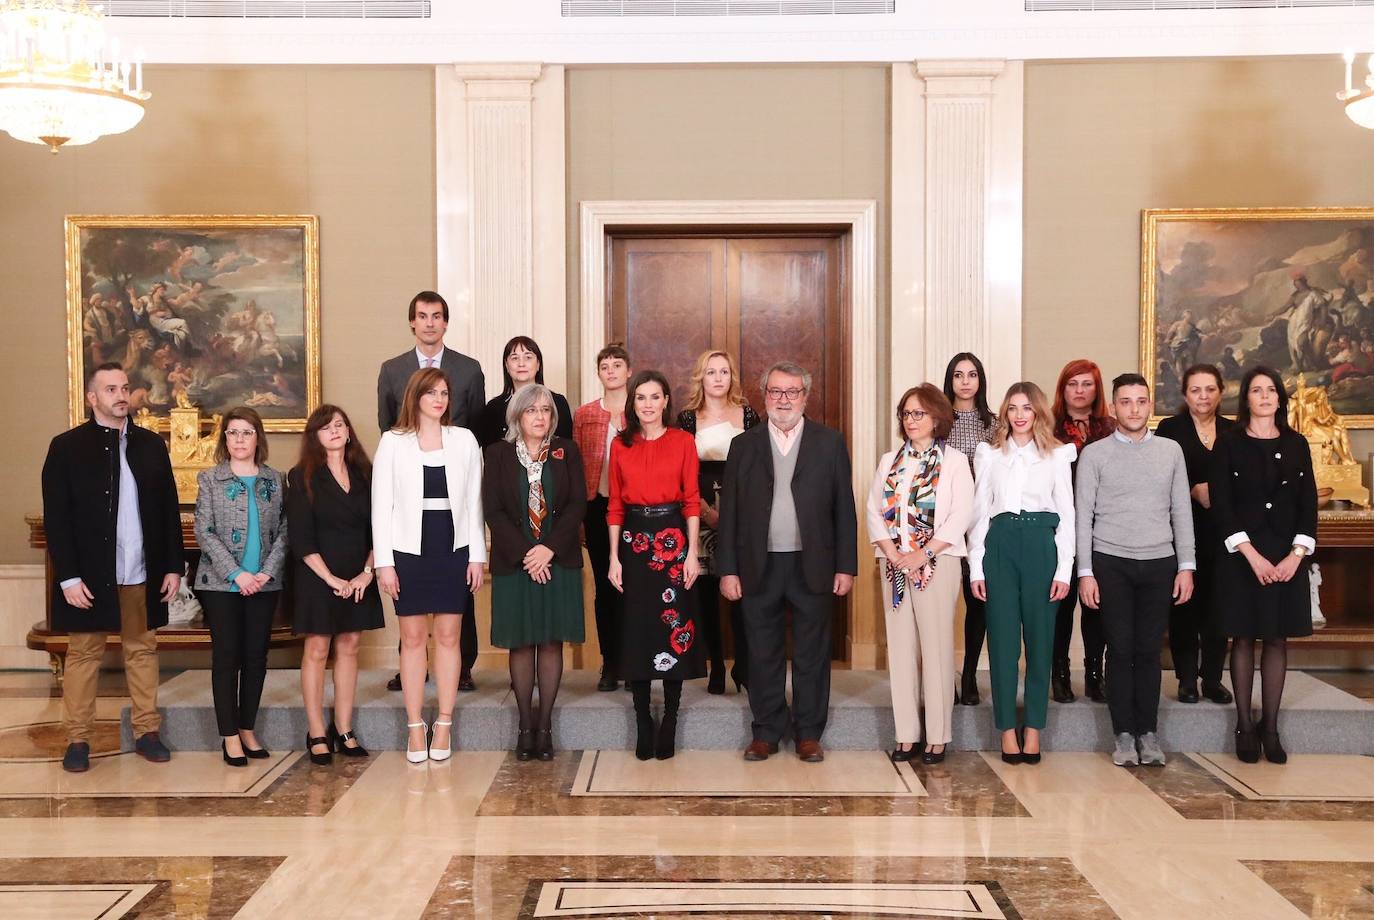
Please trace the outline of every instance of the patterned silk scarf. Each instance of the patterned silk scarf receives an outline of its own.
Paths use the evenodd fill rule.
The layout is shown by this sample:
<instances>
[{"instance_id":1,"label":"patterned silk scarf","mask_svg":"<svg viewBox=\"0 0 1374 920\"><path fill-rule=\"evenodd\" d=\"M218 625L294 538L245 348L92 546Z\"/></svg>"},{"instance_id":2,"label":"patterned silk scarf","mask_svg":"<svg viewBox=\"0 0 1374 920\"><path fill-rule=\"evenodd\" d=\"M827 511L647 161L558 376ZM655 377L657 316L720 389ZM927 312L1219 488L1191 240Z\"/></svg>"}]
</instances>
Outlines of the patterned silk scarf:
<instances>
[{"instance_id":1,"label":"patterned silk scarf","mask_svg":"<svg viewBox=\"0 0 1374 920\"><path fill-rule=\"evenodd\" d=\"M550 439L546 437L542 443L537 457L532 458L523 438L516 438L516 447L518 460L526 472L528 485L528 514L532 535L535 540L539 540L547 513L542 481L542 472L549 453Z\"/></svg>"},{"instance_id":2,"label":"patterned silk scarf","mask_svg":"<svg viewBox=\"0 0 1374 920\"><path fill-rule=\"evenodd\" d=\"M942 458L942 447L935 442L928 450L917 452L908 440L896 454L884 484L883 495L883 517L889 536L901 553L924 547L932 537L935 508L935 494L939 480ZM907 584L907 574L888 563L887 575L893 586L893 609L900 605L905 596ZM909 492L904 496L897 494L900 484L911 464L916 464ZM904 546L902 536L903 514L912 536L915 546Z\"/></svg>"}]
</instances>

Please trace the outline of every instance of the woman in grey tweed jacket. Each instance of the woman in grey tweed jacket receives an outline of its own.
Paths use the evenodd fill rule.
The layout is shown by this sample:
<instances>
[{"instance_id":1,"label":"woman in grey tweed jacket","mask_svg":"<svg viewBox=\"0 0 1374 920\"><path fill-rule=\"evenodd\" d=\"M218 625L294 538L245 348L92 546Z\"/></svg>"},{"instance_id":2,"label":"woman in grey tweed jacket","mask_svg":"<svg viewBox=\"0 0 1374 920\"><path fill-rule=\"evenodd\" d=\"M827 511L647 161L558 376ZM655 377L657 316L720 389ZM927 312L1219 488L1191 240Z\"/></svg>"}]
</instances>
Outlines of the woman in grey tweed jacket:
<instances>
[{"instance_id":1,"label":"woman in grey tweed jacket","mask_svg":"<svg viewBox=\"0 0 1374 920\"><path fill-rule=\"evenodd\" d=\"M199 474L195 526L201 556L194 584L212 638L212 687L224 759L232 766L246 766L248 758L266 758L268 754L255 739L254 727L266 673L268 644L287 555L287 526L283 511L282 475L266 464L268 446L260 417L252 408L238 407L225 414L216 449L217 466Z\"/></svg>"}]
</instances>

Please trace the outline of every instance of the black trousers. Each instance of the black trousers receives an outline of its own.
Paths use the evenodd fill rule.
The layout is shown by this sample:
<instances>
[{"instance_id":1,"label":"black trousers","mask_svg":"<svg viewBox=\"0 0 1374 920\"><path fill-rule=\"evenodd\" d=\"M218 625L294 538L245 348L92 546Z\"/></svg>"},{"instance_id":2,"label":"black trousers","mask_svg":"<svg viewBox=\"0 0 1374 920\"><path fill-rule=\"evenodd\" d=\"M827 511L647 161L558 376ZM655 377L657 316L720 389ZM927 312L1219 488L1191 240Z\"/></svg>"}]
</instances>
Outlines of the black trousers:
<instances>
[{"instance_id":1,"label":"black trousers","mask_svg":"<svg viewBox=\"0 0 1374 920\"><path fill-rule=\"evenodd\" d=\"M588 501L584 522L586 547L594 579L594 608L599 647L604 666L613 675L619 658L619 640L623 610L623 597L607 579L611 551L607 521L608 498L598 495Z\"/></svg>"},{"instance_id":2,"label":"black trousers","mask_svg":"<svg viewBox=\"0 0 1374 920\"><path fill-rule=\"evenodd\" d=\"M1172 604L1172 590L1177 570L1176 556L1147 560L1134 560L1093 552L1092 569L1099 586L1101 619L1106 637L1106 689L1114 734L1125 732L1135 735L1156 731L1161 684L1161 650Z\"/></svg>"},{"instance_id":3,"label":"black trousers","mask_svg":"<svg viewBox=\"0 0 1374 920\"><path fill-rule=\"evenodd\" d=\"M1188 603L1172 607L1169 620L1169 644L1176 676L1180 685L1195 685L1200 675L1204 686L1219 684L1226 661L1228 645L1227 637L1218 630L1214 608L1213 590L1216 558L1199 555L1194 576L1194 592Z\"/></svg>"},{"instance_id":4,"label":"black trousers","mask_svg":"<svg viewBox=\"0 0 1374 920\"><path fill-rule=\"evenodd\" d=\"M986 633L986 621L985 602L977 599L972 593L968 561L965 557L961 560L962 582L962 592L966 611L964 623L964 655L961 673L966 676L976 672Z\"/></svg>"},{"instance_id":5,"label":"black trousers","mask_svg":"<svg viewBox=\"0 0 1374 920\"><path fill-rule=\"evenodd\" d=\"M800 553L769 553L761 589L742 598L743 620L749 648L749 700L753 718L752 729L754 739L777 744L791 727L797 741L820 739L827 723L831 674L831 640L832 594L812 594L805 586ZM786 697L787 660L786 651L787 609L792 609L793 653L792 677L793 695L790 712Z\"/></svg>"},{"instance_id":6,"label":"black trousers","mask_svg":"<svg viewBox=\"0 0 1374 920\"><path fill-rule=\"evenodd\" d=\"M212 640L212 691L219 733L223 738L235 735L241 730L252 730L255 725L267 669L267 658L272 622L279 595L276 591L258 593L247 597L235 592L205 591L197 593Z\"/></svg>"},{"instance_id":7,"label":"black trousers","mask_svg":"<svg viewBox=\"0 0 1374 920\"><path fill-rule=\"evenodd\" d=\"M742 684L748 684L748 640L744 629L741 605L726 600L719 592L719 580L718 576L702 574L693 586L698 595L698 614L701 620L701 632L706 642L712 673L719 668L723 668L724 654L723 607L728 610L734 644L734 665L731 672Z\"/></svg>"},{"instance_id":8,"label":"black trousers","mask_svg":"<svg viewBox=\"0 0 1374 920\"><path fill-rule=\"evenodd\" d=\"M1079 605L1078 590L1077 560L1070 578L1068 595L1060 602L1056 616L1054 642L1053 665L1057 668L1067 665L1073 630L1074 608ZM1080 618L1080 625L1084 650L1084 671L1101 671L1105 646L1102 618L1099 612L1083 607Z\"/></svg>"}]
</instances>

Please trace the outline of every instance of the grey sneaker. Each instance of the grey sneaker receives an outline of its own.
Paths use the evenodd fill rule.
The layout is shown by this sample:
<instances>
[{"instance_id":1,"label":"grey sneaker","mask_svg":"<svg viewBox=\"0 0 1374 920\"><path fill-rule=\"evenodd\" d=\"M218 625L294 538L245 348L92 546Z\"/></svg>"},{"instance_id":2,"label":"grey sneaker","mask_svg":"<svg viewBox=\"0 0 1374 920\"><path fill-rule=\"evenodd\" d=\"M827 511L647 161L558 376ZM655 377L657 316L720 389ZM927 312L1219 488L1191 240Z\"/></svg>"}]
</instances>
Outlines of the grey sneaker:
<instances>
[{"instance_id":1,"label":"grey sneaker","mask_svg":"<svg viewBox=\"0 0 1374 920\"><path fill-rule=\"evenodd\" d=\"M1123 732L1116 735L1116 744L1112 759L1114 764L1118 766L1139 766L1140 760L1137 750L1134 736L1127 732Z\"/></svg>"},{"instance_id":2,"label":"grey sneaker","mask_svg":"<svg viewBox=\"0 0 1374 920\"><path fill-rule=\"evenodd\" d=\"M1139 737L1139 764L1150 766L1163 766L1167 762L1155 732L1146 732Z\"/></svg>"}]
</instances>

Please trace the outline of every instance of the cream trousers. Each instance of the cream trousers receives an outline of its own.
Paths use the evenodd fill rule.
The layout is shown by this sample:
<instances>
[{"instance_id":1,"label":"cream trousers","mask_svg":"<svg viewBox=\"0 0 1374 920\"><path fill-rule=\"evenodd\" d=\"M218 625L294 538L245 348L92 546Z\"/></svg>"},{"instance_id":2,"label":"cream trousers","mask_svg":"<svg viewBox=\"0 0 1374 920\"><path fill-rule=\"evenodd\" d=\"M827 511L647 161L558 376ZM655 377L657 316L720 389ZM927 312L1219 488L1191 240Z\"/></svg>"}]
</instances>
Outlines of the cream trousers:
<instances>
[{"instance_id":1,"label":"cream trousers","mask_svg":"<svg viewBox=\"0 0 1374 920\"><path fill-rule=\"evenodd\" d=\"M910 585L900 605L894 608L888 603L886 617L888 666L897 743L914 745L921 737L921 721L924 716L924 739L928 745L948 744L952 739L952 714L955 698L955 679L953 625L956 601L961 587L961 571L957 557L940 556L937 568L930 582L922 592Z\"/></svg>"}]
</instances>

